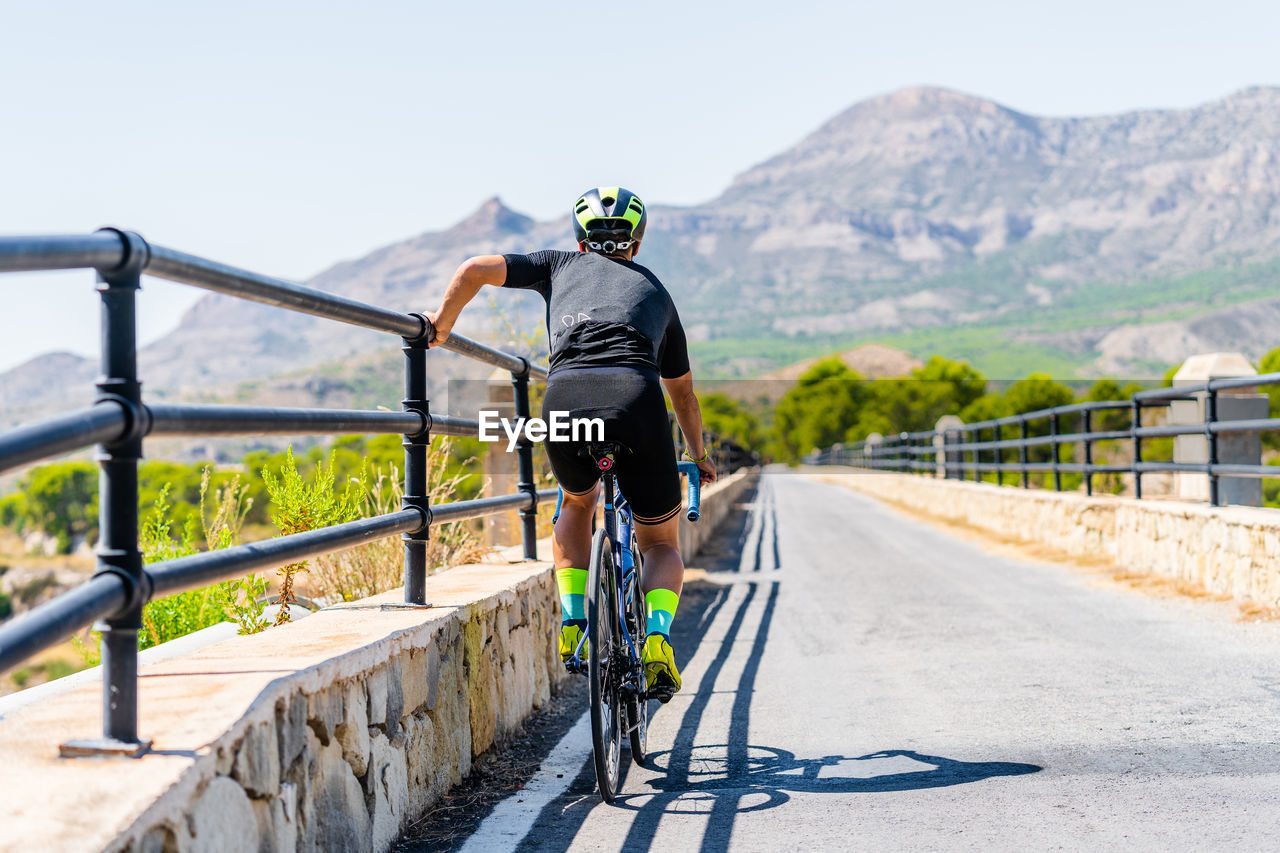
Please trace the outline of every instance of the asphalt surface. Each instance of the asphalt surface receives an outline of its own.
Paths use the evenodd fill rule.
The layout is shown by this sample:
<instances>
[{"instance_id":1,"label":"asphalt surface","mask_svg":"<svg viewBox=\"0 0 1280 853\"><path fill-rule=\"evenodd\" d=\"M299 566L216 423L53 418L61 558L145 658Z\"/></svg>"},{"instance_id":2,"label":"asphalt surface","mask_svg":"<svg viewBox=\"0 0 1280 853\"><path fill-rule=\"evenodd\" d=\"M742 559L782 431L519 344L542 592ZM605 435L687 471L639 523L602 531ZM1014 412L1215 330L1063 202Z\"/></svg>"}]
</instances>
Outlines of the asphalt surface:
<instances>
[{"instance_id":1,"label":"asphalt surface","mask_svg":"<svg viewBox=\"0 0 1280 853\"><path fill-rule=\"evenodd\" d=\"M531 785L556 786L527 818L516 819L518 794L478 823L487 849L687 851L1042 849L1280 850L1280 625L1240 623L1231 605L1149 597L1059 566L993 555L849 490L786 472L771 472L711 549L707 584L677 613L676 649L683 660L684 690L651 717L649 767L628 766L620 800L608 807L596 796L586 740L565 737L557 761L581 752L580 771Z\"/></svg>"}]
</instances>

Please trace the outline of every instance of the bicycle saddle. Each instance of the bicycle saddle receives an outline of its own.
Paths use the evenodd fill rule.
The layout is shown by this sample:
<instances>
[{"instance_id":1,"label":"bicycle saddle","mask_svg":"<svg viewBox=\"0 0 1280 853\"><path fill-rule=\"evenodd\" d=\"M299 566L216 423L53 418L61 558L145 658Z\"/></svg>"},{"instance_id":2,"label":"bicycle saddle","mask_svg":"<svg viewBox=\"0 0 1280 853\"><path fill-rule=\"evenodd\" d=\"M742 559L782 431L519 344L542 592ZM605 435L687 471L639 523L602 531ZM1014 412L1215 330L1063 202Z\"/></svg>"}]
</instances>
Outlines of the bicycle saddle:
<instances>
[{"instance_id":1,"label":"bicycle saddle","mask_svg":"<svg viewBox=\"0 0 1280 853\"><path fill-rule=\"evenodd\" d=\"M615 457L622 454L631 454L631 449L621 442L615 441L587 442L579 451L579 455L589 457L593 460L600 471L609 471L613 466Z\"/></svg>"}]
</instances>

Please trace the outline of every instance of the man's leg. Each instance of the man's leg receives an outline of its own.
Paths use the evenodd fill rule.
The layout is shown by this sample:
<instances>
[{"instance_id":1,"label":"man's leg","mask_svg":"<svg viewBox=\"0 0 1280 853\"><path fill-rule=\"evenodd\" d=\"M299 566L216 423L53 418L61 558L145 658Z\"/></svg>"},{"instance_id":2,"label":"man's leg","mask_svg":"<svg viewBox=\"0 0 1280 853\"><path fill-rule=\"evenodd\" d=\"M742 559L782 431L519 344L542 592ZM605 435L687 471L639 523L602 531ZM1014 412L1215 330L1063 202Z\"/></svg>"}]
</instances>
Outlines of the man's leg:
<instances>
[{"instance_id":1,"label":"man's leg","mask_svg":"<svg viewBox=\"0 0 1280 853\"><path fill-rule=\"evenodd\" d=\"M577 650L581 638L586 632L585 596L591 540L591 518L596 508L599 488L598 484L588 492L580 495L564 494L559 516L552 534L553 557L562 606L562 625L559 648L562 660L569 661ZM585 659L586 649L584 644L582 654Z\"/></svg>"},{"instance_id":2,"label":"man's leg","mask_svg":"<svg viewBox=\"0 0 1280 853\"><path fill-rule=\"evenodd\" d=\"M684 565L678 546L678 515L660 523L651 525L637 523L636 528L637 541L643 557L642 587L645 592L647 624L643 656L647 687L667 687L673 693L680 689L681 681L670 642L670 632L683 582Z\"/></svg>"}]
</instances>

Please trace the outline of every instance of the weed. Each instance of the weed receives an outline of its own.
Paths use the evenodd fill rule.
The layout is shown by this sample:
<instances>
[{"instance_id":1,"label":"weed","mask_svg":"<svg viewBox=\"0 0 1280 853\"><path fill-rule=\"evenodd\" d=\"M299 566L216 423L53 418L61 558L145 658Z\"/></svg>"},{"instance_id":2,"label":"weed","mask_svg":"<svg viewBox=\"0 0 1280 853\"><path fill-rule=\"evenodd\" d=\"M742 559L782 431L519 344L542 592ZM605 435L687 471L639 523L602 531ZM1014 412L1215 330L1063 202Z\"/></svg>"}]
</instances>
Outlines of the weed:
<instances>
[{"instance_id":1,"label":"weed","mask_svg":"<svg viewBox=\"0 0 1280 853\"><path fill-rule=\"evenodd\" d=\"M354 548L317 558L312 578L318 596L329 602L357 600L399 587L403 577L403 549L399 538L388 537ZM427 572L477 560L484 551L471 527L463 521L433 525L427 548ZM445 440L427 459L427 491L433 502L444 503L456 498L462 483L468 475L461 469L449 465L451 443ZM390 513L400 509L402 489L398 467L391 463L386 469L375 469L360 508L365 518Z\"/></svg>"},{"instance_id":2,"label":"weed","mask_svg":"<svg viewBox=\"0 0 1280 853\"><path fill-rule=\"evenodd\" d=\"M270 518L284 536L348 522L360 516L361 498L366 494L366 475L362 471L360 480L348 481L341 494L336 490L334 455L331 451L327 464L321 461L310 480L302 477L290 446L278 474L264 467L261 474L272 502ZM278 599L279 609L274 625L290 622L289 605L294 602L294 575L308 570L308 562L301 561L286 565L277 570L282 582Z\"/></svg>"}]
</instances>

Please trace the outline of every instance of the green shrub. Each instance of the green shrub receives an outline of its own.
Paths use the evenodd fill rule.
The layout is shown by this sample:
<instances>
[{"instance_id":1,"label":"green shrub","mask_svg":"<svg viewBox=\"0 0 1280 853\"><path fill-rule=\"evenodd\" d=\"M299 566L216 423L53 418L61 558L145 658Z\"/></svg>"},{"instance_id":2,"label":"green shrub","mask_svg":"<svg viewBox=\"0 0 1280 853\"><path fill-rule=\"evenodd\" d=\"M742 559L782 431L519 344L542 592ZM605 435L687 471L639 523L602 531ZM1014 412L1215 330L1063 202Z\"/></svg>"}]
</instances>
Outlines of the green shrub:
<instances>
[{"instance_id":1,"label":"green shrub","mask_svg":"<svg viewBox=\"0 0 1280 853\"><path fill-rule=\"evenodd\" d=\"M252 503L236 477L222 487L213 487L212 472L206 468L198 488L198 513L176 529L167 487L161 487L149 514L144 517L139 532L139 545L145 563L150 564L192 555L200 550L195 536L198 524L207 549L216 550L237 544L240 530ZM244 578L216 584L153 600L144 606L138 648L145 649L231 619L239 624L240 633L254 633L267 627L262 616L264 605L258 600L266 591L266 580L251 574ZM99 635L94 633L94 646L88 647L73 638L73 645L90 666L100 662Z\"/></svg>"},{"instance_id":2,"label":"green shrub","mask_svg":"<svg viewBox=\"0 0 1280 853\"><path fill-rule=\"evenodd\" d=\"M290 447L283 463L275 473L269 468L262 468L261 475L271 498L270 518L284 536L348 522L359 517L361 503L367 491L364 474L360 479L348 479L340 492L335 484L335 459L339 450L331 451L327 465L321 462L309 478L302 475ZM293 590L295 574L309 570L307 560L282 566L277 572L281 579L281 587L277 602L280 606L275 625L290 622L289 605L295 601Z\"/></svg>"}]
</instances>

